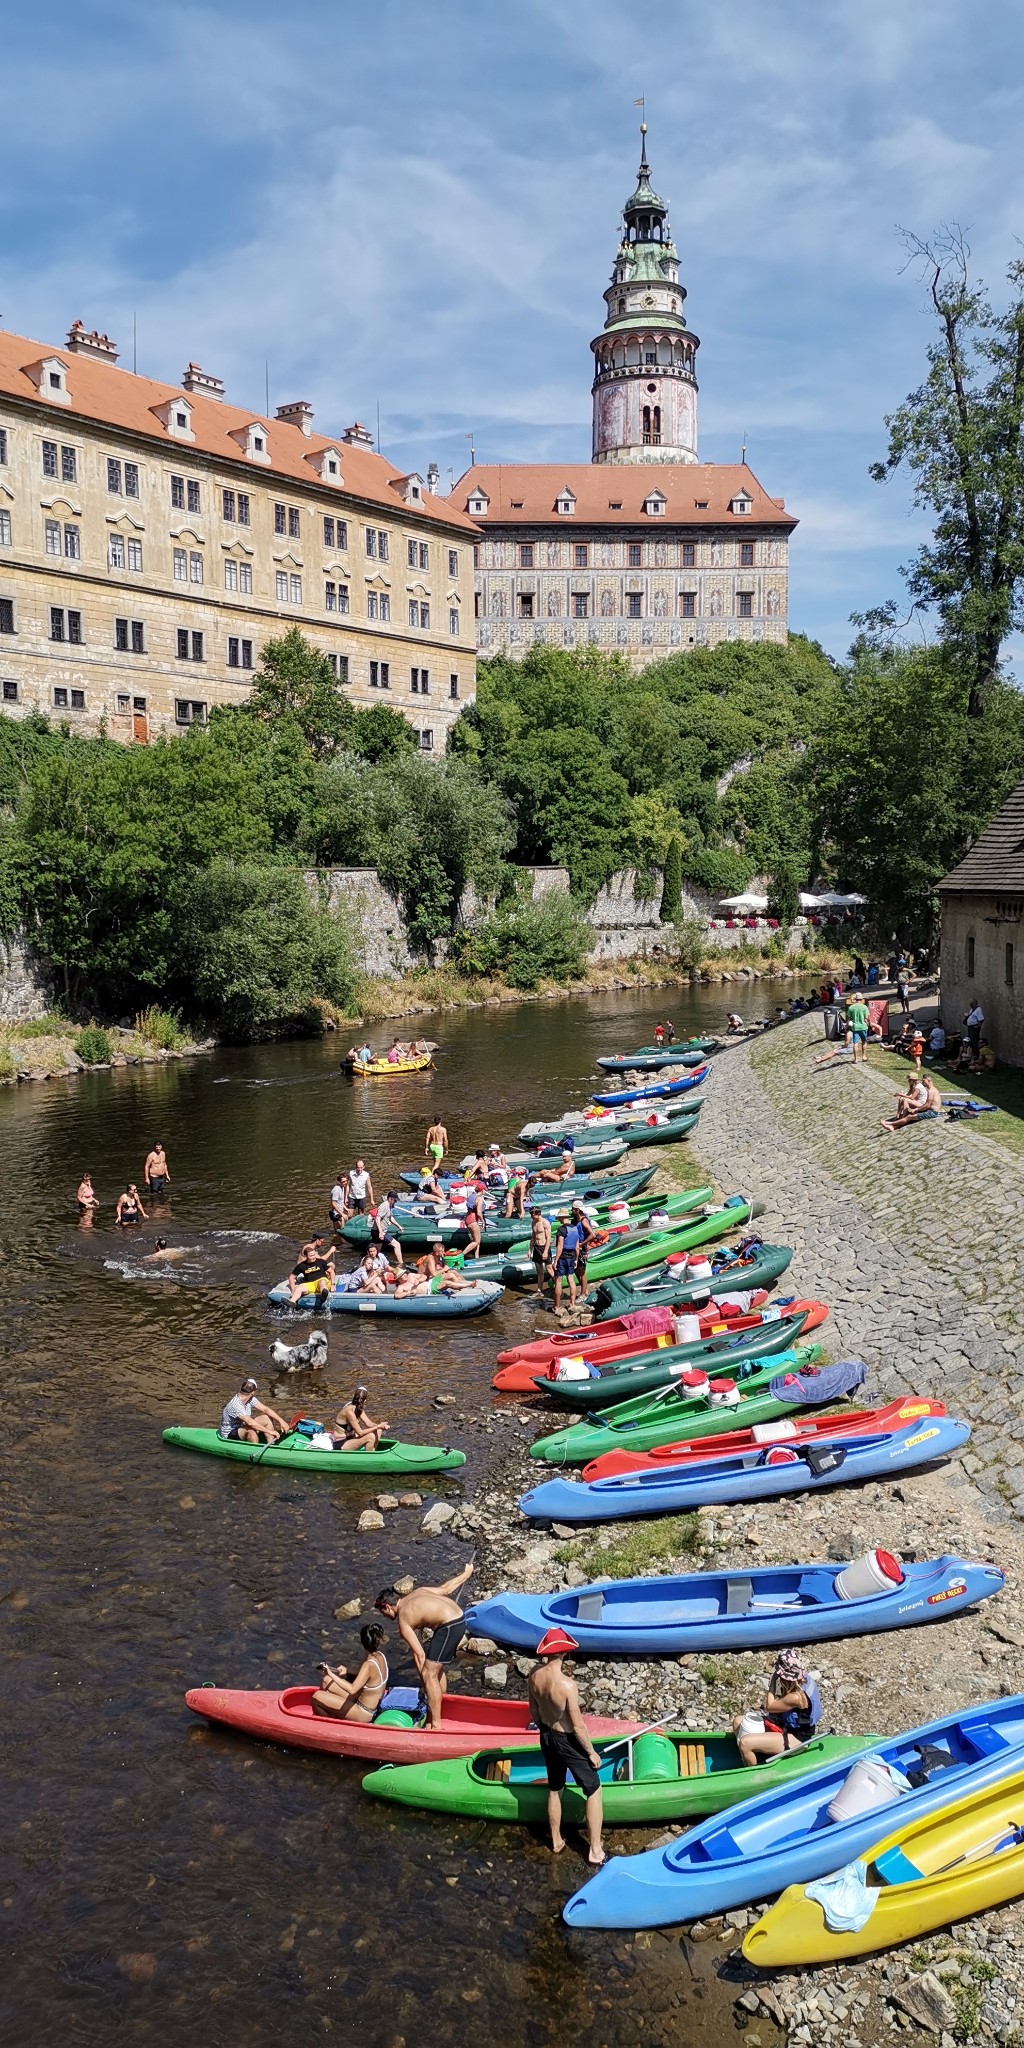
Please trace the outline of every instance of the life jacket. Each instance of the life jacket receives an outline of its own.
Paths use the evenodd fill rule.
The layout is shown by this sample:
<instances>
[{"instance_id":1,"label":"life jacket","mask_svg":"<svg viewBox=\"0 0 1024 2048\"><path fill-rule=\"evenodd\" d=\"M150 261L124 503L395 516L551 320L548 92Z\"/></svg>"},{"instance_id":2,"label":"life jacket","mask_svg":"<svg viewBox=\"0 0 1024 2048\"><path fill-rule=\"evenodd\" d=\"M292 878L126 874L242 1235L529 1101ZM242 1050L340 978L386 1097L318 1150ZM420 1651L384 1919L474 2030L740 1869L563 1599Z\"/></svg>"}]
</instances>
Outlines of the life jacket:
<instances>
[{"instance_id":1,"label":"life jacket","mask_svg":"<svg viewBox=\"0 0 1024 2048\"><path fill-rule=\"evenodd\" d=\"M784 1713L773 1715L772 1719L779 1728L799 1741L806 1741L812 1738L822 1714L822 1706L819 1689L815 1678L809 1673L805 1673L801 1687L808 1702L808 1709L793 1709Z\"/></svg>"}]
</instances>

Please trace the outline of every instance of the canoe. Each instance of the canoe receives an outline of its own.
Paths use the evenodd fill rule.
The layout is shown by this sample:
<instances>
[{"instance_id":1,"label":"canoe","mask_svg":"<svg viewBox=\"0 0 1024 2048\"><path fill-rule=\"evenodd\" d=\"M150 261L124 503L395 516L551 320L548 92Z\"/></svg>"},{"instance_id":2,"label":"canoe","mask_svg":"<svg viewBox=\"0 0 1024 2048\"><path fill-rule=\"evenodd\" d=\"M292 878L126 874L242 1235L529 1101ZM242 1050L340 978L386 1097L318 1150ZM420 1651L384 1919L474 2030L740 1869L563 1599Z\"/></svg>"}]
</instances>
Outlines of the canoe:
<instances>
[{"instance_id":1,"label":"canoe","mask_svg":"<svg viewBox=\"0 0 1024 2048\"><path fill-rule=\"evenodd\" d=\"M785 1313L775 1308L738 1318L734 1327L719 1325L713 1333L687 1342L653 1347L635 1360L594 1366L595 1378L583 1380L560 1380L541 1373L533 1377L532 1388L546 1397L551 1405L583 1413L615 1409L620 1403L675 1385L683 1372L704 1371L712 1377L734 1375L740 1365L770 1357L791 1347L809 1324L812 1328L825 1320L829 1312L825 1304L796 1304Z\"/></svg>"},{"instance_id":2,"label":"canoe","mask_svg":"<svg viewBox=\"0 0 1024 2048\"><path fill-rule=\"evenodd\" d=\"M499 1369L491 1383L495 1391L532 1393L539 1375L542 1379L562 1358L584 1356L587 1363L602 1367L615 1363L624 1364L640 1359L658 1348L668 1350L675 1345L670 1309L663 1312L668 1328L637 1336L615 1323L590 1325L567 1333L559 1331L498 1353ZM760 1314L759 1308L748 1313L729 1306L719 1307L713 1304L696 1313L702 1340L709 1338L715 1330L732 1331L751 1321L752 1317ZM825 1305L807 1304L815 1308Z\"/></svg>"},{"instance_id":3,"label":"canoe","mask_svg":"<svg viewBox=\"0 0 1024 2048\"><path fill-rule=\"evenodd\" d=\"M740 1429L710 1438L689 1438L636 1455L624 1449L602 1455L583 1468L582 1477L589 1480L631 1471L659 1470L753 1448L766 1442L813 1443L823 1438L830 1441L870 1430L885 1430L946 1412L944 1402L927 1398L903 1397L875 1410L852 1410L834 1414L799 1416L795 1412L758 1429Z\"/></svg>"},{"instance_id":4,"label":"canoe","mask_svg":"<svg viewBox=\"0 0 1024 2048\"><path fill-rule=\"evenodd\" d=\"M405 1248L438 1240L460 1247L470 1242L464 1216L450 1210L440 1211L435 1205L410 1198L396 1203L393 1215ZM672 1192L668 1195L646 1195L625 1206L630 1214L626 1228L634 1232L661 1211L671 1218L691 1214L713 1201L714 1189L709 1185ZM481 1241L485 1249L501 1250L530 1237L530 1218L520 1217L505 1218L497 1208L485 1213ZM555 1188L534 1188L529 1206L540 1207L551 1222L567 1208L569 1200ZM337 1233L349 1244L364 1245L370 1241L374 1219L363 1213L350 1218ZM587 1200L586 1211L602 1228L608 1227L608 1210L618 1198Z\"/></svg>"},{"instance_id":5,"label":"canoe","mask_svg":"<svg viewBox=\"0 0 1024 2048\"><path fill-rule=\"evenodd\" d=\"M207 1686L192 1689L184 1696L190 1709L212 1723L276 1745L404 1765L477 1753L486 1743L525 1745L536 1739L527 1703L446 1692L442 1698L441 1729L339 1720L316 1714L311 1705L313 1686L295 1686L282 1691L225 1689ZM589 1715L583 1717L592 1738L630 1733L638 1723Z\"/></svg>"},{"instance_id":6,"label":"canoe","mask_svg":"<svg viewBox=\"0 0 1024 2048\"><path fill-rule=\"evenodd\" d=\"M761 1364L751 1363L745 1376L738 1379L739 1404L731 1407L712 1405L707 1395L691 1395L674 1386L656 1394L620 1402L610 1410L600 1410L537 1440L530 1448L530 1458L559 1466L585 1464L601 1453L625 1446L634 1452L650 1450L683 1437L715 1436L730 1426L751 1427L787 1414L792 1406L777 1390L785 1374L803 1372L821 1358L822 1346L810 1344L776 1354Z\"/></svg>"},{"instance_id":7,"label":"canoe","mask_svg":"<svg viewBox=\"0 0 1024 2048\"><path fill-rule=\"evenodd\" d=\"M815 1643L949 1619L1002 1589L1005 1576L997 1566L948 1556L904 1564L902 1583L861 1599L843 1599L835 1587L842 1563L808 1564L617 1580L537 1595L501 1592L472 1606L466 1614L473 1631L524 1652L532 1652L548 1628L563 1627L577 1640L583 1655L641 1658Z\"/></svg>"},{"instance_id":8,"label":"canoe","mask_svg":"<svg viewBox=\"0 0 1024 2048\"><path fill-rule=\"evenodd\" d=\"M660 1264L673 1253L694 1249L741 1226L753 1216L755 1205L744 1197L732 1196L720 1205L708 1209L704 1216L687 1223L685 1218L665 1230L625 1234L624 1238L592 1254L588 1261L588 1282Z\"/></svg>"},{"instance_id":9,"label":"canoe","mask_svg":"<svg viewBox=\"0 0 1024 2048\"><path fill-rule=\"evenodd\" d=\"M631 1150L685 1141L697 1126L703 1104L699 1098L694 1099L686 1114L671 1118L664 1123L655 1125L645 1121L628 1127L619 1127L620 1138Z\"/></svg>"},{"instance_id":10,"label":"canoe","mask_svg":"<svg viewBox=\"0 0 1024 2048\"><path fill-rule=\"evenodd\" d=\"M495 1273L472 1274L475 1284L472 1291L459 1289L446 1292L440 1275L433 1283L431 1293L395 1300L393 1293L378 1295L354 1292L338 1287L316 1300L312 1286L301 1289L298 1301L293 1302L286 1280L279 1283L268 1292L268 1301L273 1307L304 1315L316 1312L394 1316L462 1317L485 1313L495 1308L505 1289Z\"/></svg>"},{"instance_id":11,"label":"canoe","mask_svg":"<svg viewBox=\"0 0 1024 2048\"><path fill-rule=\"evenodd\" d=\"M644 1085L639 1087L608 1093L592 1095L592 1101L601 1106L615 1107L626 1104L680 1095L701 1086L708 1077L709 1069L703 1066L677 1079Z\"/></svg>"},{"instance_id":12,"label":"canoe","mask_svg":"<svg viewBox=\"0 0 1024 2048\"><path fill-rule=\"evenodd\" d=\"M638 1051L631 1054L602 1056L594 1062L601 1071L612 1074L623 1074L634 1071L642 1073L653 1072L672 1066L692 1069L705 1064L704 1054L701 1050L688 1051L674 1046L656 1051Z\"/></svg>"},{"instance_id":13,"label":"canoe","mask_svg":"<svg viewBox=\"0 0 1024 2048\"><path fill-rule=\"evenodd\" d=\"M712 1278L703 1280L680 1278L675 1267L609 1278L588 1292L587 1303L593 1308L596 1322L604 1328L645 1307L684 1305L708 1291L716 1299L724 1295L768 1288L786 1272L794 1256L790 1247L758 1244L757 1249L741 1259L725 1246L711 1253Z\"/></svg>"},{"instance_id":14,"label":"canoe","mask_svg":"<svg viewBox=\"0 0 1024 2048\"><path fill-rule=\"evenodd\" d=\"M578 1197L606 1201L617 1199L629 1201L643 1193L658 1169L654 1164L630 1169L621 1173L579 1173L562 1182L540 1183L542 1189L549 1188L561 1199ZM402 1172L398 1178L415 1193L421 1186L420 1171L410 1169ZM451 1172L438 1175L442 1187L465 1181L465 1172ZM486 1191L496 1197L504 1191L495 1189ZM533 1171L539 1173L541 1164L535 1161Z\"/></svg>"},{"instance_id":15,"label":"canoe","mask_svg":"<svg viewBox=\"0 0 1024 2048\"><path fill-rule=\"evenodd\" d=\"M714 1052L721 1042L717 1036L705 1036L695 1035L683 1040L673 1040L672 1045L676 1052L700 1051L705 1053ZM643 1053L657 1052L669 1049L667 1042L663 1041L662 1045L650 1045L638 1049Z\"/></svg>"},{"instance_id":16,"label":"canoe","mask_svg":"<svg viewBox=\"0 0 1024 2048\"><path fill-rule=\"evenodd\" d=\"M653 1515L686 1513L707 1506L743 1501L761 1501L813 1493L835 1485L887 1478L955 1454L971 1436L969 1425L946 1416L908 1423L897 1429L835 1437L822 1436L814 1445L759 1445L722 1456L709 1455L686 1464L639 1472L616 1473L583 1482L558 1476L530 1490L519 1499L519 1510L531 1521L591 1524Z\"/></svg>"},{"instance_id":17,"label":"canoe","mask_svg":"<svg viewBox=\"0 0 1024 2048\"><path fill-rule=\"evenodd\" d=\"M367 1063L354 1058L343 1063L347 1072L359 1077L376 1078L393 1078L400 1075L421 1072L433 1065L432 1054L426 1053L400 1059L392 1062L385 1058L375 1058Z\"/></svg>"},{"instance_id":18,"label":"canoe","mask_svg":"<svg viewBox=\"0 0 1024 2048\"><path fill-rule=\"evenodd\" d=\"M356 1476L361 1474L450 1471L465 1465L465 1453L450 1447L409 1444L392 1437L384 1437L377 1451L362 1449L346 1452L311 1449L309 1438L294 1434L272 1446L255 1446L235 1440L221 1439L216 1429L173 1426L163 1430L164 1443L250 1465L261 1465Z\"/></svg>"},{"instance_id":19,"label":"canoe","mask_svg":"<svg viewBox=\"0 0 1024 2048\"><path fill-rule=\"evenodd\" d=\"M646 1730L633 1741L597 1740L594 1744L600 1755L603 1815L605 1825L659 1825L680 1820L689 1822L748 1798L754 1785L785 1784L825 1765L847 1759L871 1746L874 1737L821 1737L752 1771L741 1763L735 1738L727 1733ZM494 1745L473 1756L375 1771L362 1780L365 1792L406 1807L509 1823L542 1824L546 1816L546 1775L536 1750ZM562 1800L563 1820L569 1825L585 1820L585 1801L578 1787L569 1780Z\"/></svg>"},{"instance_id":20,"label":"canoe","mask_svg":"<svg viewBox=\"0 0 1024 2048\"><path fill-rule=\"evenodd\" d=\"M686 1098L685 1104L669 1113L657 1112L650 1106L638 1105L636 1113L617 1119L612 1115L596 1125L586 1125L582 1128L588 1132L605 1133L622 1141L632 1149L647 1143L674 1142L687 1135L695 1126L703 1106L703 1097ZM545 1127L524 1142L558 1148L562 1134L556 1127ZM569 1135L577 1136L577 1131L569 1131Z\"/></svg>"},{"instance_id":21,"label":"canoe","mask_svg":"<svg viewBox=\"0 0 1024 2048\"><path fill-rule=\"evenodd\" d=\"M1024 1892L1024 1768L1019 1768L990 1786L974 1786L974 1773L945 1772L963 1787L963 1796L927 1815L901 1814L897 1825L890 1808L874 1814L875 1836L870 1847L861 1850L871 1910L866 1923L859 1930L831 1931L826 1924L822 1904L809 1898L803 1884L792 1884L748 1932L742 1945L745 1960L761 1968L832 1962L913 1941L940 1928L1016 1899ZM888 1810L890 1831L882 1835Z\"/></svg>"},{"instance_id":22,"label":"canoe","mask_svg":"<svg viewBox=\"0 0 1024 2048\"><path fill-rule=\"evenodd\" d=\"M574 1148L575 1170L577 1174L590 1173L617 1166L629 1150L620 1138L609 1137L597 1143L576 1144ZM540 1149L506 1151L504 1155L509 1168L525 1167L531 1172L539 1172L546 1166L552 1166L561 1155L562 1147L557 1145ZM476 1153L463 1156L459 1164L462 1172L468 1172L476 1163Z\"/></svg>"},{"instance_id":23,"label":"canoe","mask_svg":"<svg viewBox=\"0 0 1024 2048\"><path fill-rule=\"evenodd\" d=\"M870 1755L905 1774L920 1767L922 1745L944 1749L954 1761L920 1786L899 1794L894 1786L890 1803L834 1821L826 1809L859 1765L840 1760L784 1787L774 1787L749 1799L722 1823L712 1818L663 1848L611 1860L567 1903L564 1916L572 1926L638 1928L690 1921L769 1897L789 1884L807 1882L831 1872L878 1843L886 1827L881 1815L897 1806L904 1827L971 1793L982 1793L1019 1774L1024 1766L1024 1694L958 1712L872 1746Z\"/></svg>"}]
</instances>

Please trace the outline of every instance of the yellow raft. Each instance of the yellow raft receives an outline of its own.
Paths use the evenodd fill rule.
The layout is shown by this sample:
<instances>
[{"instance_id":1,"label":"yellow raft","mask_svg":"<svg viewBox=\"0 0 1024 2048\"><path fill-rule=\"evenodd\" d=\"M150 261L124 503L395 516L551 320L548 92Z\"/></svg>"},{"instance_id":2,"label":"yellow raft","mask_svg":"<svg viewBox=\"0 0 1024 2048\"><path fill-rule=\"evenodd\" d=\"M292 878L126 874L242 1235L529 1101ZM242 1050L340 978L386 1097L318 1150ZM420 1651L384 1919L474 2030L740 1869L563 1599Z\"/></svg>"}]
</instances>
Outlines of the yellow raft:
<instances>
[{"instance_id":1,"label":"yellow raft","mask_svg":"<svg viewBox=\"0 0 1024 2048\"><path fill-rule=\"evenodd\" d=\"M833 1962L909 1942L946 1925L1003 1904L1024 1894L1024 1774L1023 1770L888 1835L865 1855L867 1884L876 1901L866 1924L858 1931L832 1932L826 1925L822 1905L808 1898L805 1886L790 1886L745 1936L742 1955L757 1967L774 1968Z\"/></svg>"},{"instance_id":2,"label":"yellow raft","mask_svg":"<svg viewBox=\"0 0 1024 2048\"><path fill-rule=\"evenodd\" d=\"M354 1058L349 1063L351 1072L359 1077L386 1078L425 1070L432 1065L432 1054L424 1053L391 1061L386 1058L375 1058L367 1062Z\"/></svg>"}]
</instances>

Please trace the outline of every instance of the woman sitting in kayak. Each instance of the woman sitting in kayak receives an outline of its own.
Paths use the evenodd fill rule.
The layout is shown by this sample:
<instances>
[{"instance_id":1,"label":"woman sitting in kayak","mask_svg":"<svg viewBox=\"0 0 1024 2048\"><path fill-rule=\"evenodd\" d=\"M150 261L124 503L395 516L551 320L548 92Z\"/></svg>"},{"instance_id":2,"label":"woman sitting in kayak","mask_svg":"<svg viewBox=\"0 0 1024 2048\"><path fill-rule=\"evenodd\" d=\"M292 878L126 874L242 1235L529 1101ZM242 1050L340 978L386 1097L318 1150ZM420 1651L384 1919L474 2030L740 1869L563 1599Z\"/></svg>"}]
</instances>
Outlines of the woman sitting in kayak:
<instances>
[{"instance_id":1,"label":"woman sitting in kayak","mask_svg":"<svg viewBox=\"0 0 1024 2048\"><path fill-rule=\"evenodd\" d=\"M346 1452L364 1449L377 1450L381 1437L389 1427L387 1421L374 1422L365 1411L365 1399L368 1389L363 1385L358 1385L351 1400L341 1408L336 1418L332 1434L335 1450Z\"/></svg>"},{"instance_id":2,"label":"woman sitting in kayak","mask_svg":"<svg viewBox=\"0 0 1024 2048\"><path fill-rule=\"evenodd\" d=\"M449 1267L440 1256L441 1245L439 1240L436 1246L432 1244L399 1281L394 1291L394 1299L399 1300L413 1296L430 1294L433 1290L432 1282L439 1280L449 1291L473 1290L477 1283L463 1275L457 1268Z\"/></svg>"},{"instance_id":3,"label":"woman sitting in kayak","mask_svg":"<svg viewBox=\"0 0 1024 2048\"><path fill-rule=\"evenodd\" d=\"M311 1705L315 1713L367 1723L375 1718L388 1687L389 1673L387 1660L382 1651L387 1632L378 1624L367 1624L360 1629L360 1639L365 1655L357 1671L350 1677L343 1666L336 1670L326 1663L321 1666L322 1678L321 1687L313 1695Z\"/></svg>"},{"instance_id":4,"label":"woman sitting in kayak","mask_svg":"<svg viewBox=\"0 0 1024 2048\"><path fill-rule=\"evenodd\" d=\"M821 1699L815 1679L803 1666L798 1651L790 1649L779 1653L763 1704L764 1718L762 1732L739 1733L744 1716L736 1715L731 1722L732 1732L736 1735L741 1762L749 1767L796 1747L812 1738L821 1716Z\"/></svg>"}]
</instances>

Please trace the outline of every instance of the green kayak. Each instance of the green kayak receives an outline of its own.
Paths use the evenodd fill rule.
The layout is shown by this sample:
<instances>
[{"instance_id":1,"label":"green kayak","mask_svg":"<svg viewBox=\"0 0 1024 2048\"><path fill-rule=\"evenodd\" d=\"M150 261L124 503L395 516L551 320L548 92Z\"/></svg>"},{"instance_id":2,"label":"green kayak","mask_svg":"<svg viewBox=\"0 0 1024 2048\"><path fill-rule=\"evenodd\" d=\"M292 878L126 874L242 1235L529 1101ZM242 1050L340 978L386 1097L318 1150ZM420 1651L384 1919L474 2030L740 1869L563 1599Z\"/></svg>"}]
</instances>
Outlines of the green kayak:
<instances>
[{"instance_id":1,"label":"green kayak","mask_svg":"<svg viewBox=\"0 0 1024 2048\"><path fill-rule=\"evenodd\" d=\"M440 1240L460 1249L469 1239L462 1219L413 1200L395 1207L394 1220L405 1248ZM662 1212L672 1218L691 1214L714 1199L712 1185L676 1191L668 1195L644 1195L627 1203L631 1230L642 1226L652 1215ZM502 1251L530 1236L530 1218L494 1216L484 1224L481 1241L485 1251ZM565 1198L557 1188L548 1186L531 1192L530 1207L540 1205L552 1222L579 1197ZM354 1246L368 1243L373 1219L365 1214L352 1217L338 1234ZM609 1210L621 1197L586 1199L586 1212L603 1228L607 1223Z\"/></svg>"},{"instance_id":2,"label":"green kayak","mask_svg":"<svg viewBox=\"0 0 1024 2048\"><path fill-rule=\"evenodd\" d=\"M614 1449L640 1453L686 1438L712 1436L727 1430L745 1429L788 1413L792 1404L776 1398L769 1392L772 1379L785 1371L802 1372L822 1357L823 1346L811 1344L778 1354L739 1380L739 1406L712 1406L708 1397L687 1395L674 1386L666 1392L619 1403L536 1441L529 1450L531 1458L554 1465L584 1464Z\"/></svg>"},{"instance_id":3,"label":"green kayak","mask_svg":"<svg viewBox=\"0 0 1024 2048\"><path fill-rule=\"evenodd\" d=\"M685 1107L672 1116L664 1116L658 1121L638 1113L626 1115L608 1127L609 1134L633 1148L645 1143L669 1142L670 1137L686 1136L693 1127L704 1105L702 1097L686 1096ZM534 1126L525 1126L532 1133L537 1132L531 1139L534 1144L558 1143L562 1134L557 1127L538 1129Z\"/></svg>"},{"instance_id":4,"label":"green kayak","mask_svg":"<svg viewBox=\"0 0 1024 2048\"><path fill-rule=\"evenodd\" d=\"M750 1769L741 1764L735 1738L730 1734L646 1730L630 1740L598 1738L594 1746L600 1757L604 1820L609 1825L655 1825L704 1817L870 1747L880 1739L872 1736L820 1737ZM363 1779L363 1788L371 1795L410 1807L502 1822L542 1825L546 1815L547 1777L536 1749L499 1748L482 1751L473 1756L378 1768ZM578 1787L570 1781L563 1797L563 1817L569 1824L583 1822L585 1801Z\"/></svg>"},{"instance_id":5,"label":"green kayak","mask_svg":"<svg viewBox=\"0 0 1024 2048\"><path fill-rule=\"evenodd\" d=\"M679 1345L668 1345L644 1353L617 1368L612 1362L599 1371L596 1378L577 1381L554 1381L538 1374L533 1385L556 1406L579 1412L618 1409L619 1405L672 1385L684 1371L706 1370L712 1378L717 1373L733 1377L739 1367L787 1351L798 1339L810 1313L806 1305L798 1312L782 1315L778 1309L771 1312L773 1319L757 1327ZM580 1344L580 1355L586 1356L586 1340Z\"/></svg>"},{"instance_id":6,"label":"green kayak","mask_svg":"<svg viewBox=\"0 0 1024 2048\"><path fill-rule=\"evenodd\" d=\"M291 1469L348 1474L419 1473L454 1470L466 1464L465 1453L448 1447L410 1444L384 1436L377 1451L357 1450L349 1452L312 1449L305 1435L291 1435L274 1445L263 1447L221 1438L216 1429L172 1426L163 1431L163 1440L168 1444L251 1465L269 1465Z\"/></svg>"},{"instance_id":7,"label":"green kayak","mask_svg":"<svg viewBox=\"0 0 1024 2048\"><path fill-rule=\"evenodd\" d=\"M762 1245L744 1261L722 1255L724 1262L710 1279L681 1283L668 1269L610 1278L588 1293L587 1299L595 1314L595 1321L602 1322L652 1306L671 1306L707 1292L714 1297L770 1287L785 1273L792 1261L792 1247Z\"/></svg>"},{"instance_id":8,"label":"green kayak","mask_svg":"<svg viewBox=\"0 0 1024 2048\"><path fill-rule=\"evenodd\" d=\"M668 1229L655 1233L643 1230L618 1237L610 1244L593 1252L588 1260L588 1283L627 1272L641 1271L648 1265L660 1266L668 1257L697 1247L725 1235L760 1211L761 1205L741 1201L738 1206L716 1208L686 1224L685 1219ZM512 1247L504 1258L498 1257L486 1271L486 1277L494 1277L503 1285L512 1287L530 1284L536 1280L536 1271L523 1245ZM682 1288L677 1288L667 1299L682 1299ZM476 1261L468 1261L466 1271L476 1270Z\"/></svg>"}]
</instances>

